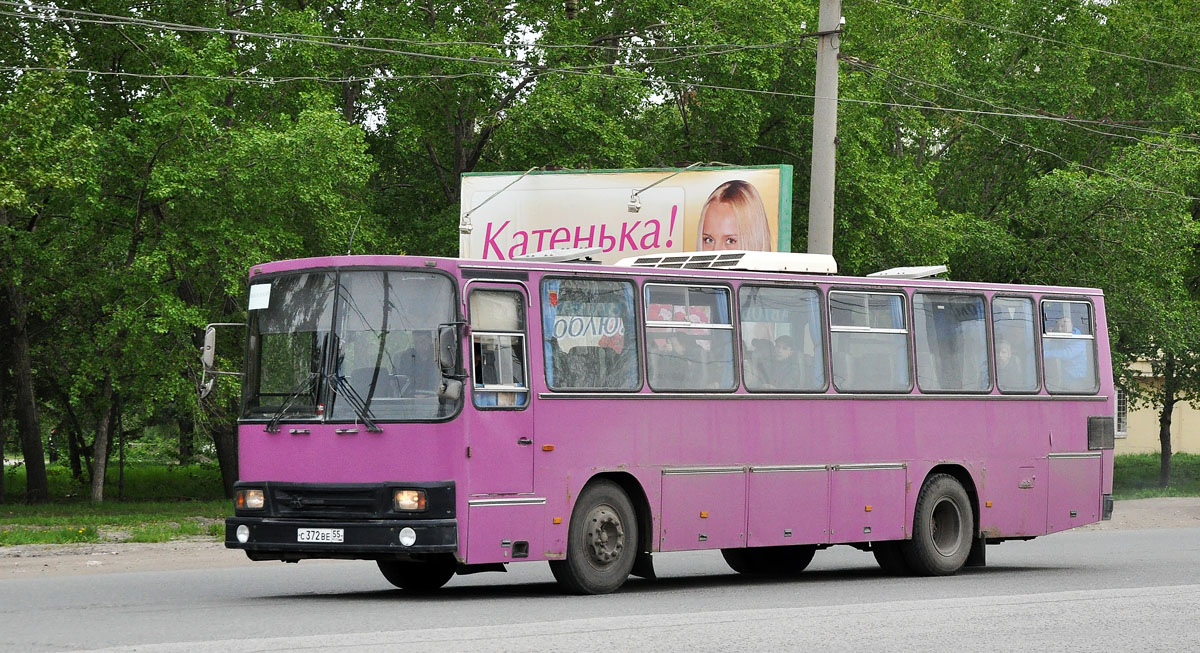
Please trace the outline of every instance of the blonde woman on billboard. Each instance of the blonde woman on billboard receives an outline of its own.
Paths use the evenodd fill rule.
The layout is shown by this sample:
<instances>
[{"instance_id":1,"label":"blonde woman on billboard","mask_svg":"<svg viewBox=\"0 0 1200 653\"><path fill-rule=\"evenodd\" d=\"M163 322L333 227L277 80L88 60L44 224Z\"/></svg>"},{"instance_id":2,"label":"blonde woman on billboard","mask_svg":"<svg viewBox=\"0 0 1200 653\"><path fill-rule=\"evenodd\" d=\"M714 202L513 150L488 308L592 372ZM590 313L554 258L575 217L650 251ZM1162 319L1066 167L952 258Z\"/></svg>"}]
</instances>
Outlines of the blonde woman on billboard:
<instances>
[{"instance_id":1,"label":"blonde woman on billboard","mask_svg":"<svg viewBox=\"0 0 1200 653\"><path fill-rule=\"evenodd\" d=\"M752 184L743 180L732 180L717 187L710 195L702 208L698 227L697 250L703 251L724 250L741 250L774 251L765 210L760 194Z\"/></svg>"}]
</instances>

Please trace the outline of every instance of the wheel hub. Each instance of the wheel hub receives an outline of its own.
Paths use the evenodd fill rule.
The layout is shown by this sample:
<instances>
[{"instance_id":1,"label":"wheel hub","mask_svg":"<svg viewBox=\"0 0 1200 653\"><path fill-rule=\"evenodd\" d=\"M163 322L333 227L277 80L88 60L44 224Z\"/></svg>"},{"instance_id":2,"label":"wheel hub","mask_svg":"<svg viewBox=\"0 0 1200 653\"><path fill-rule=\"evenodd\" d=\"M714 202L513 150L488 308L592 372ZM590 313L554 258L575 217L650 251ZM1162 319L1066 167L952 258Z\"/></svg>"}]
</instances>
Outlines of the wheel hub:
<instances>
[{"instance_id":1,"label":"wheel hub","mask_svg":"<svg viewBox=\"0 0 1200 653\"><path fill-rule=\"evenodd\" d=\"M619 517L611 507L606 505L601 505L594 508L588 515L587 528L585 539L591 554L592 561L599 566L605 566L613 563L620 558L625 544L625 532Z\"/></svg>"},{"instance_id":2,"label":"wheel hub","mask_svg":"<svg viewBox=\"0 0 1200 653\"><path fill-rule=\"evenodd\" d=\"M949 557L954 555L960 550L962 535L962 516L957 504L952 500L945 498L938 502L933 509L930 522L930 532L931 540L939 554Z\"/></svg>"}]
</instances>

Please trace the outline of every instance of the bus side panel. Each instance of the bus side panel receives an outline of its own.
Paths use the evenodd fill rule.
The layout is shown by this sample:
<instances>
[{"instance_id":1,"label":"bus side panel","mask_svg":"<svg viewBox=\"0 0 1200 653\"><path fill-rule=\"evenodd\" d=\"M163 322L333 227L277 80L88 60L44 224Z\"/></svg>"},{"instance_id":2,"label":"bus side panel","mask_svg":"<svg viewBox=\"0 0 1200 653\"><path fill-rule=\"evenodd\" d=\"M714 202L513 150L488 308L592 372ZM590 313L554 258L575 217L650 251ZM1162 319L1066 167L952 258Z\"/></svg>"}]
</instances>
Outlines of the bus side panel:
<instances>
[{"instance_id":1,"label":"bus side panel","mask_svg":"<svg viewBox=\"0 0 1200 653\"><path fill-rule=\"evenodd\" d=\"M1055 457L1052 453L1049 462L1050 499L1049 503L1048 532L1062 531L1100 520L1102 470L1103 459L1099 451L1092 457Z\"/></svg>"},{"instance_id":2,"label":"bus side panel","mask_svg":"<svg viewBox=\"0 0 1200 653\"><path fill-rule=\"evenodd\" d=\"M543 544L545 505L537 504L519 504L513 505L472 503L469 507L468 534L466 541L466 563L471 564L506 562L522 558L543 559Z\"/></svg>"},{"instance_id":3,"label":"bus side panel","mask_svg":"<svg viewBox=\"0 0 1200 653\"><path fill-rule=\"evenodd\" d=\"M986 487L981 489L980 506L980 526L984 537L1014 537L1037 536L1045 533L1046 527L1049 478L1046 458L1021 460L997 460L988 471L986 478Z\"/></svg>"},{"instance_id":4,"label":"bus side panel","mask_svg":"<svg viewBox=\"0 0 1200 653\"><path fill-rule=\"evenodd\" d=\"M662 486L662 506L661 551L676 551L721 548L738 548L746 545L745 529L746 519L746 476L744 471L733 473L713 473L697 471L693 473L664 472Z\"/></svg>"},{"instance_id":5,"label":"bus side panel","mask_svg":"<svg viewBox=\"0 0 1200 653\"><path fill-rule=\"evenodd\" d=\"M791 470L751 469L748 482L748 514L747 543L750 547L825 543L829 541L828 531L829 513L829 472L823 465Z\"/></svg>"},{"instance_id":6,"label":"bus side panel","mask_svg":"<svg viewBox=\"0 0 1200 653\"><path fill-rule=\"evenodd\" d=\"M830 495L830 542L855 542L905 539L907 533L906 516L906 472L905 468L871 469L836 468L831 472Z\"/></svg>"}]
</instances>

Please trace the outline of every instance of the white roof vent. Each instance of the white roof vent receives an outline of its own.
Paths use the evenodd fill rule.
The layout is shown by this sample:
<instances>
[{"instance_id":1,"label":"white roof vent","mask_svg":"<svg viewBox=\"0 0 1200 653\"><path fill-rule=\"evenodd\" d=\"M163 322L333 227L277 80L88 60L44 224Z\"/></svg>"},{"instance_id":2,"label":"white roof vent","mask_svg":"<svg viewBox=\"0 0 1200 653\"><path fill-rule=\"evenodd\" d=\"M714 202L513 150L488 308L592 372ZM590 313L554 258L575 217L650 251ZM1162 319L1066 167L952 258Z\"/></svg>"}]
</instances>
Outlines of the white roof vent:
<instances>
[{"instance_id":1,"label":"white roof vent","mask_svg":"<svg viewBox=\"0 0 1200 653\"><path fill-rule=\"evenodd\" d=\"M545 250L513 257L514 260L521 260L537 262L569 262L573 261L588 262L595 262L592 257L598 256L603 253L603 249L599 247L589 248L561 248Z\"/></svg>"},{"instance_id":2,"label":"white roof vent","mask_svg":"<svg viewBox=\"0 0 1200 653\"><path fill-rule=\"evenodd\" d=\"M687 252L626 258L616 262L618 266L653 268L688 269L717 269L825 274L837 274L837 263L831 255L798 253L722 250L710 252Z\"/></svg>"},{"instance_id":3,"label":"white roof vent","mask_svg":"<svg viewBox=\"0 0 1200 653\"><path fill-rule=\"evenodd\" d=\"M948 268L944 265L937 265L935 266L920 266L898 267L872 273L866 276L871 277L892 278L899 279L918 279L930 277L947 272Z\"/></svg>"}]
</instances>

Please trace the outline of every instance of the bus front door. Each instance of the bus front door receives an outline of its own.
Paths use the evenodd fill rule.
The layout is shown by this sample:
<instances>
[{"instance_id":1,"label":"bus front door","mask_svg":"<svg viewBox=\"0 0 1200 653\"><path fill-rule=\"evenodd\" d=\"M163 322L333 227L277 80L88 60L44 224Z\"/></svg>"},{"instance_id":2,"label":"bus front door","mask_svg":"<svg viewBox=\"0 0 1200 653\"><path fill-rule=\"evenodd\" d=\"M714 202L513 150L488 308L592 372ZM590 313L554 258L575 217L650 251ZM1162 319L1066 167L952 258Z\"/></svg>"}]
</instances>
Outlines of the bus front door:
<instances>
[{"instance_id":1,"label":"bus front door","mask_svg":"<svg viewBox=\"0 0 1200 653\"><path fill-rule=\"evenodd\" d=\"M470 284L468 304L471 343L470 364L471 408L467 427L469 491L472 495L514 494L531 492L533 488L534 423L528 366L528 296L523 285L487 282Z\"/></svg>"}]
</instances>

